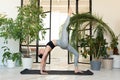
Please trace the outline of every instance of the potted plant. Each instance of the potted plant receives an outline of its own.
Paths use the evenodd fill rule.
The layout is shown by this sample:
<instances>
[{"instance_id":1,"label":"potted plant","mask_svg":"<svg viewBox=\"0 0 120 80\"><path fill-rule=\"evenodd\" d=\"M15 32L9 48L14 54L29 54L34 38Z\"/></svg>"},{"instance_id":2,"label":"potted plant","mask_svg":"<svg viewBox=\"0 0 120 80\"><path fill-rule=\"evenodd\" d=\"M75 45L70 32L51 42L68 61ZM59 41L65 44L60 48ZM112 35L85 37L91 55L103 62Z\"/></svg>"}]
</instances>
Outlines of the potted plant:
<instances>
[{"instance_id":1,"label":"potted plant","mask_svg":"<svg viewBox=\"0 0 120 80\"><path fill-rule=\"evenodd\" d=\"M99 61L99 64L101 64L100 58L106 55L106 47L107 43L105 38L104 37L105 34L109 34L111 39L114 35L114 33L110 27L103 21L101 20L103 19L96 17L98 16L92 15L89 13L84 13L80 14L75 14L72 18L71 16L70 25L69 27L72 32L71 33L70 40L71 40L70 42L72 46L73 44L74 48L78 49L77 46L81 46L83 48L82 55L86 58L88 55L92 57L92 61L90 62L95 61ZM92 34L90 35L86 34L85 31L90 28L92 31ZM75 35L79 35L80 36L75 36ZM90 27L89 25L91 25L91 28Z\"/></svg>"},{"instance_id":2,"label":"potted plant","mask_svg":"<svg viewBox=\"0 0 120 80\"><path fill-rule=\"evenodd\" d=\"M3 64L7 63L7 67L10 68L12 68L16 66L16 62L19 63L17 65L21 65L21 53L20 52L12 53L8 47L7 46L3 46L2 49L4 49L4 52L2 56L3 57L2 60Z\"/></svg>"},{"instance_id":3,"label":"potted plant","mask_svg":"<svg viewBox=\"0 0 120 80\"><path fill-rule=\"evenodd\" d=\"M43 27L44 23L43 25L43 17L44 19L46 15L43 11L43 8L42 7L38 5L38 0L29 0L30 2L30 4L24 5L23 6L18 8L18 15L15 21L16 25L16 27L19 27L21 29L19 33L20 33L20 41L21 45L22 43L26 43L25 44L27 47L27 53L23 55L23 61L22 63L24 68L29 68L33 67L29 65L32 64L32 59L30 55L29 44L33 41L37 39L39 39L39 34L41 31L41 35L43 39L45 34L46 33ZM25 62L29 60L30 60L30 62ZM28 65L28 66L26 65L27 63ZM31 64L28 64L29 63Z\"/></svg>"},{"instance_id":4,"label":"potted plant","mask_svg":"<svg viewBox=\"0 0 120 80\"><path fill-rule=\"evenodd\" d=\"M100 70L101 66L105 69L111 70L113 65L113 58L110 57L107 51L108 46L107 48L108 43L106 41L106 39L105 39L101 37L101 39L99 36L99 39L96 35L96 37L92 38L94 37L90 37L84 38L87 40L85 41L84 39L80 39L82 40L81 43L81 47L83 48L84 46L84 49L85 50L81 51L82 55L86 57L86 56L90 55L88 56L92 56L93 60L90 62L91 66L91 69L94 70ZM89 55L84 54L85 52ZM89 49L85 49L88 47L89 47Z\"/></svg>"},{"instance_id":5,"label":"potted plant","mask_svg":"<svg viewBox=\"0 0 120 80\"><path fill-rule=\"evenodd\" d=\"M102 67L105 69L111 70L113 67L113 58L111 57L110 56L108 53L103 57L102 62Z\"/></svg>"},{"instance_id":6,"label":"potted plant","mask_svg":"<svg viewBox=\"0 0 120 80\"><path fill-rule=\"evenodd\" d=\"M118 42L120 34L118 36L114 36L111 42L110 47L111 47L113 51L113 55L110 55L111 58L113 58L113 68L120 68L120 62L119 64L120 58L118 47L119 42Z\"/></svg>"},{"instance_id":7,"label":"potted plant","mask_svg":"<svg viewBox=\"0 0 120 80\"><path fill-rule=\"evenodd\" d=\"M119 63L120 57L120 56L117 55L119 55L118 51L118 47L117 47L119 43L118 40L118 39L120 35L120 34L117 36L113 36L109 47L107 47L107 55L104 57L102 63L103 61L103 68L108 69L116 68L120 68L119 64L120 65Z\"/></svg>"},{"instance_id":8,"label":"potted plant","mask_svg":"<svg viewBox=\"0 0 120 80\"><path fill-rule=\"evenodd\" d=\"M43 8L42 7L38 5L38 0L29 0L30 3L26 5L21 6L23 7L18 7L18 14L15 20L11 19L6 24L2 25L0 33L0 36L5 38L6 39L13 38L15 40L19 40L20 42L20 44L25 43L25 44L27 47L27 53L25 54L23 54L23 58L21 59L25 58L23 59L29 60L30 58L30 62L23 61L22 64L24 68L29 68L33 67L32 66L32 58L31 58L29 50L30 48L29 49L29 44L33 41L39 39L39 35L42 36L42 40L43 39L46 32L44 28L42 27L44 26L43 21L43 17L44 19L46 15L43 11ZM24 64L26 65L27 63L31 63L27 65L31 65L31 66L27 66L25 67Z\"/></svg>"},{"instance_id":9,"label":"potted plant","mask_svg":"<svg viewBox=\"0 0 120 80\"><path fill-rule=\"evenodd\" d=\"M13 24L13 19L11 18L6 18L6 15L0 14L0 37L3 37L4 35L5 40L5 44L7 42L6 39L7 39L7 35L8 33L5 34L4 31L6 28L4 27L7 27L12 26L8 24ZM3 64L7 63L7 66L10 68L14 67L15 62L14 62L16 57L12 56L14 55L12 54L7 46L3 46L2 48L4 49L4 54L3 52L2 60Z\"/></svg>"},{"instance_id":10,"label":"potted plant","mask_svg":"<svg viewBox=\"0 0 120 80\"><path fill-rule=\"evenodd\" d=\"M101 59L102 57L107 55L106 50L106 46L107 44L105 39L102 40L101 38L101 40L97 37L93 37L95 38L88 36L88 37L81 39L81 45L80 45L82 49L83 47L83 50L81 50L82 55L85 57L89 56L87 55L92 56L92 60L93 59L90 63L91 63L91 69L94 70L100 70L101 64ZM99 66L96 65L97 63L98 65Z\"/></svg>"}]
</instances>

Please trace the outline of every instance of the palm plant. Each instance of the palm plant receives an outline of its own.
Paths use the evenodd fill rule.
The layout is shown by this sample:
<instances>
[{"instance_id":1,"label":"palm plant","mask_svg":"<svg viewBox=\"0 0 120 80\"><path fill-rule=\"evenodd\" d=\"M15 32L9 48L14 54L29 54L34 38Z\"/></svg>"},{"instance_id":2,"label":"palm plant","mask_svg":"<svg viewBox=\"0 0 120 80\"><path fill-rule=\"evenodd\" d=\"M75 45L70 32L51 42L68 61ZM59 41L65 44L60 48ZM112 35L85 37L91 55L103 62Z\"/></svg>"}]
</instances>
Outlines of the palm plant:
<instances>
[{"instance_id":1,"label":"palm plant","mask_svg":"<svg viewBox=\"0 0 120 80\"><path fill-rule=\"evenodd\" d=\"M107 51L106 50L107 46L105 45L109 44L105 41L107 40L103 38L98 36L96 37L92 37L94 36L87 35L87 37L81 39L80 41L81 43L80 42L80 47L84 49L82 50L81 51L82 54L86 59L88 55L91 55L92 56L94 60L99 60L99 59L101 56L106 57L107 55Z\"/></svg>"},{"instance_id":2,"label":"palm plant","mask_svg":"<svg viewBox=\"0 0 120 80\"><path fill-rule=\"evenodd\" d=\"M92 48L89 49L92 49L93 47L94 45L94 48L99 48L97 49L93 52L93 50L88 50L92 52L88 55L93 55L94 55L94 59L95 58L99 58L102 53L100 53L101 49L100 51L100 47L102 47L106 45L106 42L104 38L104 34L106 33L110 34L111 37L109 38L113 38L114 37L114 33L110 27L100 18L94 15L92 15L89 13L84 13L80 14L76 14L72 17L71 18L69 28L70 30L68 31L71 31L70 41L71 45L73 45L74 48L78 50L78 49L77 45L78 46L84 45L80 43L85 42L81 40L86 39L90 42L86 42L86 43L88 47L92 46ZM91 29L93 33L94 34L86 38L86 33L84 32L88 29L90 29L90 26L88 25L92 25L91 28ZM85 44L84 47L84 51L86 51L87 46L85 49ZM87 55L89 54L87 53L83 56ZM96 54L97 54L96 57L95 54ZM75 36L78 35L80 36ZM98 46L95 45L97 44Z\"/></svg>"}]
</instances>

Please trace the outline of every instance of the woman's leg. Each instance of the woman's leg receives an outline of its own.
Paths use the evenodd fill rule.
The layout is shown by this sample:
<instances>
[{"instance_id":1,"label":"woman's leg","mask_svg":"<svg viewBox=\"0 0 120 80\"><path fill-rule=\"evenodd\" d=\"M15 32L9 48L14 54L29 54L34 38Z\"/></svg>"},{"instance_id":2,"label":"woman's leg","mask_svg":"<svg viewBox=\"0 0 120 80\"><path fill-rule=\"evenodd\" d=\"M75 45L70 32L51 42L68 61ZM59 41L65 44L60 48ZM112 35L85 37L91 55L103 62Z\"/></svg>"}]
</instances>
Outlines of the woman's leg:
<instances>
[{"instance_id":1,"label":"woman's leg","mask_svg":"<svg viewBox=\"0 0 120 80\"><path fill-rule=\"evenodd\" d=\"M72 53L74 54L74 60L75 72L76 74L78 71L78 63L79 53L70 45L69 44L67 50Z\"/></svg>"},{"instance_id":2,"label":"woman's leg","mask_svg":"<svg viewBox=\"0 0 120 80\"><path fill-rule=\"evenodd\" d=\"M61 36L59 40L56 41L56 45L62 47L60 48L66 49L68 45L68 35L67 28L68 26L70 21L70 17L68 16L65 22L62 26L63 27L62 30Z\"/></svg>"},{"instance_id":3,"label":"woman's leg","mask_svg":"<svg viewBox=\"0 0 120 80\"><path fill-rule=\"evenodd\" d=\"M70 22L70 16L72 15L72 11L71 8L69 8L68 13L68 14L67 18L62 26L62 32L59 40L56 41L56 45L62 47L60 48L66 49L68 45L68 35L67 28Z\"/></svg>"},{"instance_id":4,"label":"woman's leg","mask_svg":"<svg viewBox=\"0 0 120 80\"><path fill-rule=\"evenodd\" d=\"M62 47L60 48L66 49L72 53L74 54L74 60L75 64L74 62L75 66L75 73L78 72L78 61L79 55L77 51L70 45L68 43L68 35L67 28L69 24L70 20L71 11L69 11L69 15L66 20L64 24L61 26L63 26L62 31L61 38L60 39L56 41L56 45Z\"/></svg>"}]
</instances>

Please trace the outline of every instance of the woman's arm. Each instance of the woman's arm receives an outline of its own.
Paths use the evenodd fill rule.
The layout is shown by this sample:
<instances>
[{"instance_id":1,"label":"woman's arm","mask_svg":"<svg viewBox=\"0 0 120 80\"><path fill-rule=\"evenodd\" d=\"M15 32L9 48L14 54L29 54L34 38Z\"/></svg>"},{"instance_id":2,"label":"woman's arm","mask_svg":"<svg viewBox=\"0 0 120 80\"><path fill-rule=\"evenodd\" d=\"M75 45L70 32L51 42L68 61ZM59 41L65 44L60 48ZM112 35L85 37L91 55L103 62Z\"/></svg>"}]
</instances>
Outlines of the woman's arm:
<instances>
[{"instance_id":1,"label":"woman's arm","mask_svg":"<svg viewBox=\"0 0 120 80\"><path fill-rule=\"evenodd\" d=\"M45 72L44 71L46 65L46 61L48 54L51 50L51 47L47 45L44 51L41 61L41 68L40 73L43 74L47 74L49 73Z\"/></svg>"}]
</instances>

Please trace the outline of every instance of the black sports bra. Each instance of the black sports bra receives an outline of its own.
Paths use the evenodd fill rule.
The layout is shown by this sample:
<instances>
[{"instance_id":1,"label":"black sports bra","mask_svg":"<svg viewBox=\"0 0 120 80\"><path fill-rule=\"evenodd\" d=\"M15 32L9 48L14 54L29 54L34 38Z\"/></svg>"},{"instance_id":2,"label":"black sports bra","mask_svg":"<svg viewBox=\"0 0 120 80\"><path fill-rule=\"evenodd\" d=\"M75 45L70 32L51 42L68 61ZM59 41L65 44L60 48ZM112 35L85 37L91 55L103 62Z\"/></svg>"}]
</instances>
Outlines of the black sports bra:
<instances>
[{"instance_id":1,"label":"black sports bra","mask_svg":"<svg viewBox=\"0 0 120 80\"><path fill-rule=\"evenodd\" d=\"M46 44L47 45L49 46L53 49L55 46L52 41L51 41ZM43 54L41 54L37 56L41 57L39 58L42 58Z\"/></svg>"},{"instance_id":2,"label":"black sports bra","mask_svg":"<svg viewBox=\"0 0 120 80\"><path fill-rule=\"evenodd\" d=\"M51 41L46 44L47 45L49 46L53 49L55 46L52 41Z\"/></svg>"}]
</instances>

